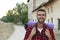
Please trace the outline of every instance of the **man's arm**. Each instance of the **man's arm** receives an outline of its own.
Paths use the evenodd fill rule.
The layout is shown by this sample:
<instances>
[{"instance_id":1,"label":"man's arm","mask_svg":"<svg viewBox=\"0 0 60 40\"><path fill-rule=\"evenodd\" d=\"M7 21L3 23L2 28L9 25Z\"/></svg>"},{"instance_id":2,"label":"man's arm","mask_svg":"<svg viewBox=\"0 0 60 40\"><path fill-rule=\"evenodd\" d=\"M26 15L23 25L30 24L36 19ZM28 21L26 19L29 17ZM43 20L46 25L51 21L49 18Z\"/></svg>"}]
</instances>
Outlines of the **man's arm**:
<instances>
[{"instance_id":1,"label":"man's arm","mask_svg":"<svg viewBox=\"0 0 60 40\"><path fill-rule=\"evenodd\" d=\"M30 34L29 37L25 40L32 40L32 36Z\"/></svg>"},{"instance_id":2,"label":"man's arm","mask_svg":"<svg viewBox=\"0 0 60 40\"><path fill-rule=\"evenodd\" d=\"M50 29L50 32L52 40L55 40L55 38L53 29Z\"/></svg>"},{"instance_id":3,"label":"man's arm","mask_svg":"<svg viewBox=\"0 0 60 40\"><path fill-rule=\"evenodd\" d=\"M50 40L55 40L55 38L54 33L52 29L46 29L45 33L49 39Z\"/></svg>"},{"instance_id":4,"label":"man's arm","mask_svg":"<svg viewBox=\"0 0 60 40\"><path fill-rule=\"evenodd\" d=\"M28 40L30 33L32 28L30 26L28 29L27 27L26 33L24 39L24 40Z\"/></svg>"},{"instance_id":5,"label":"man's arm","mask_svg":"<svg viewBox=\"0 0 60 40\"><path fill-rule=\"evenodd\" d=\"M36 28L34 27L31 30L30 32L27 32L25 36L26 36L25 38L26 40L32 40L33 35L35 35L36 32ZM27 34L28 33L28 34ZM26 35L27 35L27 36Z\"/></svg>"}]
</instances>

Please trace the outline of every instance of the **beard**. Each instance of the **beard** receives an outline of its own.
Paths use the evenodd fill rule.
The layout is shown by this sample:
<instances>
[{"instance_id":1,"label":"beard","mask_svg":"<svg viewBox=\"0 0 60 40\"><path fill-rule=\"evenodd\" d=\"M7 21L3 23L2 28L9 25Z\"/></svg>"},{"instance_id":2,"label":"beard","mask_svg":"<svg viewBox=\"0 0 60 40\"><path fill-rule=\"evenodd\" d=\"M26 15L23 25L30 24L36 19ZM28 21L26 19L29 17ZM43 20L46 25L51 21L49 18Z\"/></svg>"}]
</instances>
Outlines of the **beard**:
<instances>
[{"instance_id":1,"label":"beard","mask_svg":"<svg viewBox=\"0 0 60 40\"><path fill-rule=\"evenodd\" d=\"M45 20L40 21L39 19L38 22L39 23L44 23Z\"/></svg>"}]
</instances>

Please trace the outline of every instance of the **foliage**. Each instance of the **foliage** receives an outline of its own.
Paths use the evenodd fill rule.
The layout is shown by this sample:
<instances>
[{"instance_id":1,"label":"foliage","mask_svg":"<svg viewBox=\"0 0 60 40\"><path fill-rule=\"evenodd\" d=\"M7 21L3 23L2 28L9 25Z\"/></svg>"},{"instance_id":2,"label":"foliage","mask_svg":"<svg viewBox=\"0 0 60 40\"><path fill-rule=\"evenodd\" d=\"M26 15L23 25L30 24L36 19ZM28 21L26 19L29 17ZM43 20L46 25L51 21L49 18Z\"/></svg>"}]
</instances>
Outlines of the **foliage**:
<instances>
[{"instance_id":1,"label":"foliage","mask_svg":"<svg viewBox=\"0 0 60 40\"><path fill-rule=\"evenodd\" d=\"M16 3L16 7L14 8L12 9L14 10L8 10L7 15L7 16L2 17L2 19L1 20L5 22L11 22L15 23L22 22L24 24L26 24L28 21L28 8L27 4L23 3L19 4L20 3Z\"/></svg>"}]
</instances>

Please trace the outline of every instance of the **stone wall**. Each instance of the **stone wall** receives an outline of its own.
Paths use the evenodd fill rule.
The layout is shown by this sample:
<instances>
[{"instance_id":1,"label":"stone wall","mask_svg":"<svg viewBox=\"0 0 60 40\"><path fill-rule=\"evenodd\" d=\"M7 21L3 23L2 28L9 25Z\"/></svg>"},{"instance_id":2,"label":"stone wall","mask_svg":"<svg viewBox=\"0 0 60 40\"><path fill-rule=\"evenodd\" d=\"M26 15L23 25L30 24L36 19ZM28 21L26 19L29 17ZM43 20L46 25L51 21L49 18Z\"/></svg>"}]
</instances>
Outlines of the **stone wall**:
<instances>
[{"instance_id":1,"label":"stone wall","mask_svg":"<svg viewBox=\"0 0 60 40\"><path fill-rule=\"evenodd\" d=\"M0 40L7 40L8 37L13 33L14 29L13 24L11 23L5 23L0 21Z\"/></svg>"}]
</instances>

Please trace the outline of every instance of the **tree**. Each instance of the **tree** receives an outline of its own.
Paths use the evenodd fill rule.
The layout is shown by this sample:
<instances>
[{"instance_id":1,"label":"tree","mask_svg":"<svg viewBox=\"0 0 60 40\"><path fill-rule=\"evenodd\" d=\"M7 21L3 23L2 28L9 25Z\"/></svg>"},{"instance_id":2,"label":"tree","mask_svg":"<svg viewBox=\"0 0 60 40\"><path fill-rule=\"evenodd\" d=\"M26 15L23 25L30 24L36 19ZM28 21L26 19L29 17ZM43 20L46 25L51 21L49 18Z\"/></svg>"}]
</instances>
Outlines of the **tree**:
<instances>
[{"instance_id":1,"label":"tree","mask_svg":"<svg viewBox=\"0 0 60 40\"><path fill-rule=\"evenodd\" d=\"M17 2L16 7L17 5L17 10L19 14L20 19L22 22L24 24L28 22L28 8L27 4L23 3L19 5Z\"/></svg>"},{"instance_id":2,"label":"tree","mask_svg":"<svg viewBox=\"0 0 60 40\"><path fill-rule=\"evenodd\" d=\"M8 16L3 16L1 20L1 21L8 22L7 17Z\"/></svg>"},{"instance_id":3,"label":"tree","mask_svg":"<svg viewBox=\"0 0 60 40\"><path fill-rule=\"evenodd\" d=\"M3 21L16 23L21 22L24 24L28 22L28 8L27 4L23 3L19 4L20 3L16 3L16 7L14 8L12 9L14 10L8 10L7 16L5 18L5 15L2 19Z\"/></svg>"}]
</instances>

